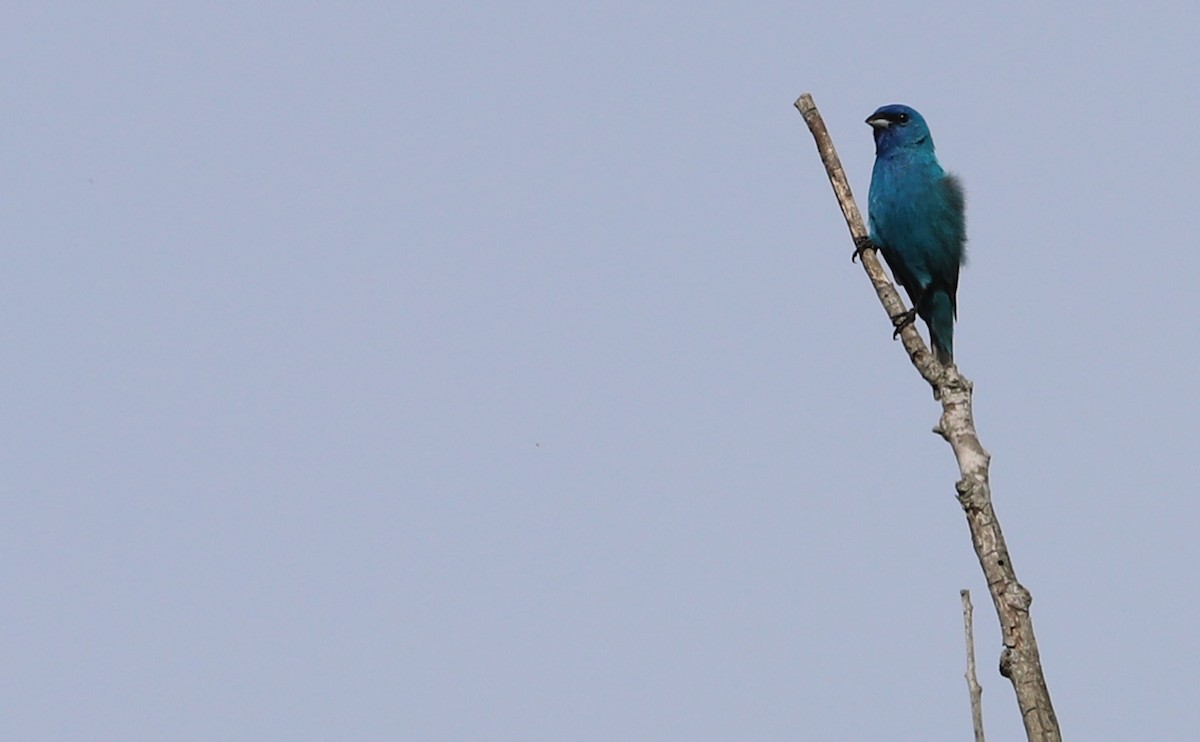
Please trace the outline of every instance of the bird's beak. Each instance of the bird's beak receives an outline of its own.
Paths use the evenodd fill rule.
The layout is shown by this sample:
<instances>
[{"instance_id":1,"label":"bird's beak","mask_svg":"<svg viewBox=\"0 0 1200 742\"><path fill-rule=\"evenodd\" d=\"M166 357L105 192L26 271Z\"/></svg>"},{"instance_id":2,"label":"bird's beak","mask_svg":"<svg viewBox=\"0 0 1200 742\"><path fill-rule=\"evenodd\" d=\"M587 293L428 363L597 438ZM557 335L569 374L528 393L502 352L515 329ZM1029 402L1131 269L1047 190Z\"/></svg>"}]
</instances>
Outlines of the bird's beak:
<instances>
[{"instance_id":1,"label":"bird's beak","mask_svg":"<svg viewBox=\"0 0 1200 742\"><path fill-rule=\"evenodd\" d=\"M866 119L865 123L876 129L887 129L893 122L881 116L873 116Z\"/></svg>"}]
</instances>

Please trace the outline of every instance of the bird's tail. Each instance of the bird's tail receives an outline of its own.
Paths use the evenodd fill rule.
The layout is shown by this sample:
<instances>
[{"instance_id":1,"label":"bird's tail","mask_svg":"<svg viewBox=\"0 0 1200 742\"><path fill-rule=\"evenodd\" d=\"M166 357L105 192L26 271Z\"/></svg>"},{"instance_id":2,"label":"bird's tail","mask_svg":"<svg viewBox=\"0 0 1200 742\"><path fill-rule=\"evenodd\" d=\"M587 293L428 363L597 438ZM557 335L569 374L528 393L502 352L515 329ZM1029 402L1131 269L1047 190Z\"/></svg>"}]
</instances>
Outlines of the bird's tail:
<instances>
[{"instance_id":1,"label":"bird's tail","mask_svg":"<svg viewBox=\"0 0 1200 742\"><path fill-rule=\"evenodd\" d=\"M949 365L953 363L953 337L955 313L953 303L949 295L941 291L937 291L928 299L928 314L926 318L930 334L930 340L936 359L943 365Z\"/></svg>"}]
</instances>

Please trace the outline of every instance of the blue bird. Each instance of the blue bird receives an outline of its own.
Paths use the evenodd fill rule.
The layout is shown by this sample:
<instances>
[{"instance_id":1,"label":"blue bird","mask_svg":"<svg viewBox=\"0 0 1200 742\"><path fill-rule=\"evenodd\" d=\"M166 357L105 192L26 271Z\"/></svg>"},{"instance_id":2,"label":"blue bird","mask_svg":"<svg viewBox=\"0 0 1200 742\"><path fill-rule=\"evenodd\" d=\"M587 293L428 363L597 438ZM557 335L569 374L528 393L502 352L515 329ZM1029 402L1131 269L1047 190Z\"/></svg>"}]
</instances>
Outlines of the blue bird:
<instances>
[{"instance_id":1,"label":"blue bird","mask_svg":"<svg viewBox=\"0 0 1200 742\"><path fill-rule=\"evenodd\" d=\"M915 109L894 103L880 108L865 120L872 128L877 151L869 193L869 240L880 250L897 281L906 289L914 309L894 319L898 330L919 315L927 324L934 353L940 363L947 365L953 362L953 338L959 270L965 262L965 203L963 191L956 177L945 172L936 159L933 140L925 120Z\"/></svg>"}]
</instances>

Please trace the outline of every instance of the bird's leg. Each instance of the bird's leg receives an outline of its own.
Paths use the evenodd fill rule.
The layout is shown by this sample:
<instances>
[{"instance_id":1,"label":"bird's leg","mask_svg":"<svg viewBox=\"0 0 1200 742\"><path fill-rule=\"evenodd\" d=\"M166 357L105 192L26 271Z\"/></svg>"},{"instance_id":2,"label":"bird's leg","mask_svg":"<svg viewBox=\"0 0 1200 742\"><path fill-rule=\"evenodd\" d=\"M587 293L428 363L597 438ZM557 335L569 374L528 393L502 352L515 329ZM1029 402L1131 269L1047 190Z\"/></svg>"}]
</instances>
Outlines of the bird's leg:
<instances>
[{"instance_id":1,"label":"bird's leg","mask_svg":"<svg viewBox=\"0 0 1200 742\"><path fill-rule=\"evenodd\" d=\"M922 290L915 296L911 296L913 305L912 308L898 315L891 317L894 327L893 340L897 339L905 327L914 324L915 320L918 315L917 308L920 304L925 292Z\"/></svg>"},{"instance_id":2,"label":"bird's leg","mask_svg":"<svg viewBox=\"0 0 1200 742\"><path fill-rule=\"evenodd\" d=\"M905 312L891 317L894 327L893 340L898 339L903 329L908 326L914 324L917 314L917 310L915 307Z\"/></svg>"},{"instance_id":3,"label":"bird's leg","mask_svg":"<svg viewBox=\"0 0 1200 742\"><path fill-rule=\"evenodd\" d=\"M852 255L852 263L857 261L866 250L871 249L877 249L870 239L869 237L864 236L855 239L855 249Z\"/></svg>"}]
</instances>

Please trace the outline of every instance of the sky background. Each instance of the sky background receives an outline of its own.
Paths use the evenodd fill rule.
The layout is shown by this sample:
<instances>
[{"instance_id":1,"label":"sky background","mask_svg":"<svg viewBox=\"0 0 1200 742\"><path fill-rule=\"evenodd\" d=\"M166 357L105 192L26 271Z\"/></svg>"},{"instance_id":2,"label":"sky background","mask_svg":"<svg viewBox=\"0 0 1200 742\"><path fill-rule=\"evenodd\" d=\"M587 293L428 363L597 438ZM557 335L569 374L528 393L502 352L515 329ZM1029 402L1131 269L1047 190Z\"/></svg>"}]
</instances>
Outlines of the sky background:
<instances>
[{"instance_id":1,"label":"sky background","mask_svg":"<svg viewBox=\"0 0 1200 742\"><path fill-rule=\"evenodd\" d=\"M930 432L940 410L906 358L861 269L807 129L791 104L804 91L815 95L863 209L874 149L864 118L882 103L908 102L928 118L942 162L967 186L971 262L960 283L956 360L976 386L976 425L992 460L994 498L1021 581L1029 588L1048 681L1065 737L1089 741L1193 738L1200 723L1196 453L1198 430L1195 206L1200 168L1200 5L1010 4L762 3L738 10L716 3L61 3L11 5L0 24L5 114L0 125L1 560L0 737L11 740L352 740L609 741L970 739L959 589L971 588L989 738L1021 737L1011 686L995 672L1001 638L953 487L958 474L949 447Z\"/></svg>"}]
</instances>

